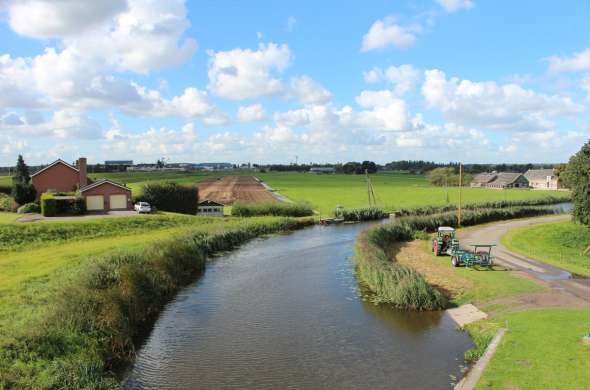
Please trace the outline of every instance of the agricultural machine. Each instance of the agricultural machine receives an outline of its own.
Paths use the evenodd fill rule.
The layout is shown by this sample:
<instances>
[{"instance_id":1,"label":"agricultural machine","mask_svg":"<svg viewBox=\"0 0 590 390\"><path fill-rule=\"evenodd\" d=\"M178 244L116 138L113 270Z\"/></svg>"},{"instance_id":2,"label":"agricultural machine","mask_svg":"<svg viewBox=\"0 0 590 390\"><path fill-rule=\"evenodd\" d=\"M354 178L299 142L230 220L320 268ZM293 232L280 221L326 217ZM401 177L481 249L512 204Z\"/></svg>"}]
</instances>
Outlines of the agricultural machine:
<instances>
[{"instance_id":1,"label":"agricultural machine","mask_svg":"<svg viewBox=\"0 0 590 390\"><path fill-rule=\"evenodd\" d=\"M492 247L496 245L482 244L470 245L474 248L472 251L460 249L459 241L456 237L455 229L448 227L439 227L436 236L432 242L432 250L436 256L445 255L451 256L451 262L454 267L463 266L470 268L481 267L486 267L491 268L493 265L493 258L491 254Z\"/></svg>"},{"instance_id":2,"label":"agricultural machine","mask_svg":"<svg viewBox=\"0 0 590 390\"><path fill-rule=\"evenodd\" d=\"M439 227L437 231L437 236L433 239L432 244L432 249L433 253L437 256L444 255L451 255L455 251L459 249L459 241L456 237L455 230L451 227Z\"/></svg>"}]
</instances>

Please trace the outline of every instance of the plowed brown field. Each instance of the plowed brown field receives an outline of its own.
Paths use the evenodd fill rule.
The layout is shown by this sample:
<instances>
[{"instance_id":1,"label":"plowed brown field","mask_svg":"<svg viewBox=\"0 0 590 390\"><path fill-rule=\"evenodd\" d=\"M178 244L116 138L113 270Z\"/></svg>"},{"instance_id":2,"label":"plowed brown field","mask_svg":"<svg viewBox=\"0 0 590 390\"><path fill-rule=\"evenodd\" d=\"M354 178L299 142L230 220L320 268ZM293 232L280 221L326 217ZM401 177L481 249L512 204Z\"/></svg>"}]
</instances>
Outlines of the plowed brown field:
<instances>
[{"instance_id":1,"label":"plowed brown field","mask_svg":"<svg viewBox=\"0 0 590 390\"><path fill-rule=\"evenodd\" d=\"M276 199L271 192L270 192L252 176L227 176L223 177L214 177L198 183L199 197L200 200L210 200L225 204L231 204L236 201L245 202L274 202Z\"/></svg>"}]
</instances>

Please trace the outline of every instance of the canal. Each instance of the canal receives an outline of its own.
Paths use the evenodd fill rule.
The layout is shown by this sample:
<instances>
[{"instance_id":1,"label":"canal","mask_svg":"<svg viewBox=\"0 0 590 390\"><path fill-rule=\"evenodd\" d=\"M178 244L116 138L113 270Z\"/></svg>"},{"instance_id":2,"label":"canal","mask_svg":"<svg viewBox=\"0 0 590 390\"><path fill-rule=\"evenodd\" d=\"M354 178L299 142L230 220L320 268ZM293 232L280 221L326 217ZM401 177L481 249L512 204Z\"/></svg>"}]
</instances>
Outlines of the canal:
<instances>
[{"instance_id":1,"label":"canal","mask_svg":"<svg viewBox=\"0 0 590 390\"><path fill-rule=\"evenodd\" d=\"M124 384L126 389L359 389L449 389L461 374L464 352L473 345L466 334L456 330L455 324L441 312L402 312L385 305L375 305L363 295L356 279L352 260L354 243L357 236L367 225L357 224L325 227L317 226L288 234L255 240L230 253L222 255L211 262L203 276L182 291L164 310L149 336L139 350L136 362L127 375Z\"/></svg>"}]
</instances>

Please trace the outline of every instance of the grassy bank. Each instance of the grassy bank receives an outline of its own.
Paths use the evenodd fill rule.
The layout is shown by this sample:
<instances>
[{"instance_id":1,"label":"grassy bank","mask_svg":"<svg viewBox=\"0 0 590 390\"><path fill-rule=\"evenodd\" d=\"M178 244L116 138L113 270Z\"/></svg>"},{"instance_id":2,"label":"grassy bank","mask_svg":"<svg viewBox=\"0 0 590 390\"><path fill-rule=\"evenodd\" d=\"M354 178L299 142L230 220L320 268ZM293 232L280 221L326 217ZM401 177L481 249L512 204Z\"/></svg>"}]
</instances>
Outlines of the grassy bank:
<instances>
[{"instance_id":1,"label":"grassy bank","mask_svg":"<svg viewBox=\"0 0 590 390\"><path fill-rule=\"evenodd\" d=\"M502 239L502 243L513 251L568 270L574 273L590 277L590 255L583 255L584 250L590 245L590 232L586 226L567 221L565 222L550 223L525 227L511 230Z\"/></svg>"},{"instance_id":2,"label":"grassy bank","mask_svg":"<svg viewBox=\"0 0 590 390\"><path fill-rule=\"evenodd\" d=\"M372 290L378 300L389 303L401 308L414 309L439 309L448 306L447 295L456 300L457 304L473 298L468 295L453 293L453 288L443 288L447 296L443 295L440 291L432 286L414 267L400 264L392 254L391 247L400 243L409 241L426 232L433 232L440 226L457 226L457 217L455 213L445 213L428 216L402 217L398 222L374 227L360 235L356 245L355 259L360 280ZM466 211L463 215L463 226L469 226L494 221L550 214L552 210L535 207L523 207L508 209L493 209ZM491 287L492 297L494 291L505 292L506 286L497 287L496 282L505 281L501 276L491 276L495 273L491 272L487 279L487 287ZM526 289L528 283L512 279L509 287L517 292L521 288ZM485 283L480 291L485 291ZM438 283L439 287L444 287L442 283Z\"/></svg>"},{"instance_id":3,"label":"grassy bank","mask_svg":"<svg viewBox=\"0 0 590 390\"><path fill-rule=\"evenodd\" d=\"M152 323L161 308L182 286L195 279L205 266L207 257L217 251L230 249L249 239L261 235L299 227L305 222L283 218L254 218L252 219L197 223L139 234L118 235L85 241L73 239L42 248L30 249L22 248L2 253L0 264L2 279L0 287L0 387L41 388L109 388L118 386L111 370L133 359L133 342L139 331Z\"/></svg>"},{"instance_id":4,"label":"grassy bank","mask_svg":"<svg viewBox=\"0 0 590 390\"><path fill-rule=\"evenodd\" d=\"M507 327L508 330L478 384L476 389L586 389L590 380L590 361L588 357L590 346L582 344L581 338L590 330L590 310L541 309L522 312L506 313L489 320L477 322L468 326L468 331L481 348L485 347L495 332L500 327Z\"/></svg>"}]
</instances>

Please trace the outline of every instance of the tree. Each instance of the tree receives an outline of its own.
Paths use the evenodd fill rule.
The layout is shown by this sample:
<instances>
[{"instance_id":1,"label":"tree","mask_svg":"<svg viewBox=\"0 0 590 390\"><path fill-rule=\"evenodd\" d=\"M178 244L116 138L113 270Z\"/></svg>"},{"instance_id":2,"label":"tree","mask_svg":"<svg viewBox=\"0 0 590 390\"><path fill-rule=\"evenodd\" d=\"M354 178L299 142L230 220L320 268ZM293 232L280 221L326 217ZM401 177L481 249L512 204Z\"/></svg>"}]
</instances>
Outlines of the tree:
<instances>
[{"instance_id":1,"label":"tree","mask_svg":"<svg viewBox=\"0 0 590 390\"><path fill-rule=\"evenodd\" d=\"M439 167L441 168L436 168L428 172L427 176L429 180L432 185L441 187L444 186L451 186L458 185L459 179L458 175L456 173L454 168L448 167Z\"/></svg>"},{"instance_id":2,"label":"tree","mask_svg":"<svg viewBox=\"0 0 590 390\"><path fill-rule=\"evenodd\" d=\"M560 178L569 186L572 192L572 201L574 205L573 214L574 219L586 225L590 225L590 139L575 155L571 157L565 170L560 174Z\"/></svg>"},{"instance_id":3,"label":"tree","mask_svg":"<svg viewBox=\"0 0 590 390\"><path fill-rule=\"evenodd\" d=\"M377 166L374 162L370 161L363 161L361 165L362 173L367 172L372 174L377 172Z\"/></svg>"},{"instance_id":4,"label":"tree","mask_svg":"<svg viewBox=\"0 0 590 390\"><path fill-rule=\"evenodd\" d=\"M21 154L18 157L14 174L12 178L12 189L11 193L16 203L21 204L32 202L36 199L36 191L34 187L31 183L28 167L25 163Z\"/></svg>"}]
</instances>

